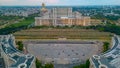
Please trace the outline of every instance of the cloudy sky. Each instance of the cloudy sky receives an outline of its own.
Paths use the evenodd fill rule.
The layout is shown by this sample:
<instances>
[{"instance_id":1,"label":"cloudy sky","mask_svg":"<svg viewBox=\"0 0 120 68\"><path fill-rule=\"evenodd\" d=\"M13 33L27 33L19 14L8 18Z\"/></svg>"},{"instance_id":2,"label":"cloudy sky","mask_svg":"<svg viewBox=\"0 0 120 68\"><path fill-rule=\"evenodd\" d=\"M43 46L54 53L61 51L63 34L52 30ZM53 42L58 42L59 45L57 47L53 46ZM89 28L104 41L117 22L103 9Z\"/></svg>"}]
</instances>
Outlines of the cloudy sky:
<instances>
[{"instance_id":1,"label":"cloudy sky","mask_svg":"<svg viewBox=\"0 0 120 68\"><path fill-rule=\"evenodd\" d=\"M44 2L48 5L120 5L120 0L0 0L0 5L4 5L9 6L10 5L11 6L16 5L14 6L19 5L24 5L22 6L27 5L36 6L41 5L41 2Z\"/></svg>"}]
</instances>

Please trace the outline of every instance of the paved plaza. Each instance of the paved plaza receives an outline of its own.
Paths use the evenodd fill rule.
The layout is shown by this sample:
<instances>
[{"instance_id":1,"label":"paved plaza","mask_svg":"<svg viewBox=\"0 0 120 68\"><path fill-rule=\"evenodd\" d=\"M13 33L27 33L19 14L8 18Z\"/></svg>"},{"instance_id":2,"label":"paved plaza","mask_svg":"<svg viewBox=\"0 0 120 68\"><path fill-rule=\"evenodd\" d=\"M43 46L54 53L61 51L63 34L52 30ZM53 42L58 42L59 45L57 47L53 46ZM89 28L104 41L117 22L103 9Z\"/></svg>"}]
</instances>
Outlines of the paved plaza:
<instances>
[{"instance_id":1,"label":"paved plaza","mask_svg":"<svg viewBox=\"0 0 120 68\"><path fill-rule=\"evenodd\" d=\"M50 43L41 42L43 43L39 42L41 43L35 43L29 42L31 43L27 43L27 47L28 51L29 52L35 55L36 57L44 62L51 62L55 64L68 64L79 63L85 61L85 60L90 58L91 57L95 54L101 53L100 52L101 48L100 48L101 46L97 43L98 44L94 43L86 42L87 43L83 42L85 43L79 43L75 44L74 42L73 45L71 41L70 45L68 41L68 43L63 42L62 44L62 42L58 43L57 44L52 42L53 43L48 42Z\"/></svg>"}]
</instances>

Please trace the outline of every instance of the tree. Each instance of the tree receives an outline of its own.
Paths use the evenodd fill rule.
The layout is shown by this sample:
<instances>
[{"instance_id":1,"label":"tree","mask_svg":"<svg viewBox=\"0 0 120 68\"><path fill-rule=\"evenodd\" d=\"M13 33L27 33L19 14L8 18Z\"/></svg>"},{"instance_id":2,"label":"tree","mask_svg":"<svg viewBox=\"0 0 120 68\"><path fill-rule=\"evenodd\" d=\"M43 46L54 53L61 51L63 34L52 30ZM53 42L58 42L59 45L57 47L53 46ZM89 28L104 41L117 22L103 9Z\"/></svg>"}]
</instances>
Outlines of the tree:
<instances>
[{"instance_id":1,"label":"tree","mask_svg":"<svg viewBox=\"0 0 120 68\"><path fill-rule=\"evenodd\" d=\"M36 62L36 68L54 68L54 65L52 63L48 63L44 65L42 65L42 63L36 58L35 64Z\"/></svg>"},{"instance_id":2,"label":"tree","mask_svg":"<svg viewBox=\"0 0 120 68\"><path fill-rule=\"evenodd\" d=\"M81 64L78 66L72 67L75 68L85 68L85 64Z\"/></svg>"},{"instance_id":3,"label":"tree","mask_svg":"<svg viewBox=\"0 0 120 68\"><path fill-rule=\"evenodd\" d=\"M90 64L90 61L88 60L86 60L85 64L81 64L77 66L72 67L74 68L89 68Z\"/></svg>"},{"instance_id":4,"label":"tree","mask_svg":"<svg viewBox=\"0 0 120 68\"><path fill-rule=\"evenodd\" d=\"M88 60L87 59L85 68L89 68L90 64L90 61Z\"/></svg>"},{"instance_id":5,"label":"tree","mask_svg":"<svg viewBox=\"0 0 120 68\"><path fill-rule=\"evenodd\" d=\"M23 46L24 48L22 41L19 41L17 42L18 48L20 51L23 51Z\"/></svg>"},{"instance_id":6,"label":"tree","mask_svg":"<svg viewBox=\"0 0 120 68\"><path fill-rule=\"evenodd\" d=\"M47 63L49 64L45 64L44 68L54 68L54 65L51 63Z\"/></svg>"},{"instance_id":7,"label":"tree","mask_svg":"<svg viewBox=\"0 0 120 68\"><path fill-rule=\"evenodd\" d=\"M37 58L35 62L36 64L36 68L43 68L42 64Z\"/></svg>"},{"instance_id":8,"label":"tree","mask_svg":"<svg viewBox=\"0 0 120 68\"><path fill-rule=\"evenodd\" d=\"M105 51L109 50L109 43L108 42L104 42L103 48L103 52L107 52Z\"/></svg>"}]
</instances>

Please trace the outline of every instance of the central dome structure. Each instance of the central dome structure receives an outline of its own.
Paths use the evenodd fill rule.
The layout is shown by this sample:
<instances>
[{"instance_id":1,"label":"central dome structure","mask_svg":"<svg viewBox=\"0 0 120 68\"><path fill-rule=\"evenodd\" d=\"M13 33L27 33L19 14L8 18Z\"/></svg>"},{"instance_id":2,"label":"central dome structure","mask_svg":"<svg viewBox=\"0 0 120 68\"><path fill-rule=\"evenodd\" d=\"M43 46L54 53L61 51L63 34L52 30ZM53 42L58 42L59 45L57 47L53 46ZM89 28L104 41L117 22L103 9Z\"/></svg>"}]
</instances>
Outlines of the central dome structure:
<instances>
[{"instance_id":1,"label":"central dome structure","mask_svg":"<svg viewBox=\"0 0 120 68\"><path fill-rule=\"evenodd\" d=\"M48 10L46 8L45 3L42 3L42 6L41 11L43 12L47 12Z\"/></svg>"}]
</instances>

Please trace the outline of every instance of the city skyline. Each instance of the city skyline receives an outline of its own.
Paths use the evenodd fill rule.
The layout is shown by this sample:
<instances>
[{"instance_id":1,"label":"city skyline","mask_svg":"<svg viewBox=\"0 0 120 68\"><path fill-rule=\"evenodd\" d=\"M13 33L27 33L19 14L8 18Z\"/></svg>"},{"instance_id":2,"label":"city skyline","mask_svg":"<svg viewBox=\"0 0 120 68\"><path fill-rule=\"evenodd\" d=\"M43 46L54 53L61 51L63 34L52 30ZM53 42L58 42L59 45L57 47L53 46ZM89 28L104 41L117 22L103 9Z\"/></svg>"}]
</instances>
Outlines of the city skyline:
<instances>
[{"instance_id":1,"label":"city skyline","mask_svg":"<svg viewBox=\"0 0 120 68\"><path fill-rule=\"evenodd\" d=\"M110 1L106 0L98 0L100 1L92 0L73 0L75 1L71 0L73 1L67 0L0 0L0 6L37 6L41 5L42 1L43 2L50 6L56 6L54 5L58 6L56 5L60 6L58 5L65 6L63 5L67 6L71 6L72 4L72 6L81 5L119 5L120 4L120 0L108 0Z\"/></svg>"}]
</instances>

